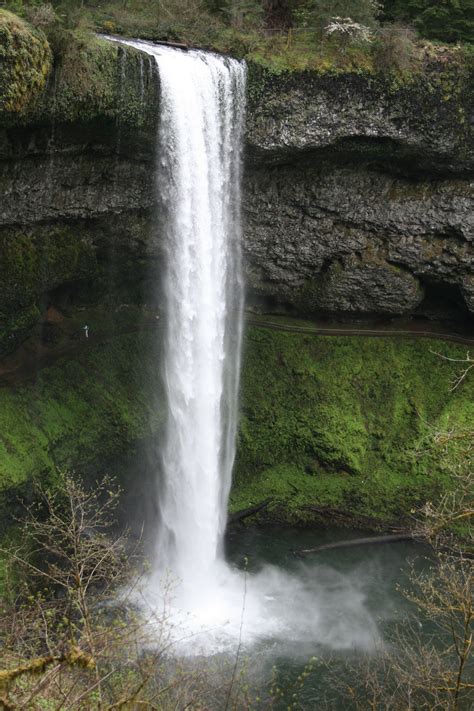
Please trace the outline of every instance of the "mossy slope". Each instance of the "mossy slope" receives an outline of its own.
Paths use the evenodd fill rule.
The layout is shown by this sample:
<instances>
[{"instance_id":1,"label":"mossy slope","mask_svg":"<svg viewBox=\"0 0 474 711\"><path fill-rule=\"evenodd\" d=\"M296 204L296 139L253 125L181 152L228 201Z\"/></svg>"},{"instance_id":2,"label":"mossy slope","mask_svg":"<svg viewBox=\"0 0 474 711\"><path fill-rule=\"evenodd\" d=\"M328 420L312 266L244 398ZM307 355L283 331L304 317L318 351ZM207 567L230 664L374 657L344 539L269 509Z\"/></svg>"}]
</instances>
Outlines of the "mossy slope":
<instances>
[{"instance_id":1,"label":"mossy slope","mask_svg":"<svg viewBox=\"0 0 474 711\"><path fill-rule=\"evenodd\" d=\"M46 482L60 468L67 470L73 469L82 474L94 474L106 461L123 456L136 441L154 432L160 425L163 411L156 407L160 397L152 403L149 393L158 391L159 383L154 381L156 370L152 362L148 336L137 334L116 335L110 342L80 345L75 354L39 371L36 380L7 389L0 389L0 495L4 503L17 492L29 487L33 478Z\"/></svg>"},{"instance_id":2,"label":"mossy slope","mask_svg":"<svg viewBox=\"0 0 474 711\"><path fill-rule=\"evenodd\" d=\"M310 504L340 508L355 515L368 515L386 519L406 516L412 507L450 486L449 461L439 462L432 450L432 438L438 428L446 431L474 420L474 383L468 381L451 393L452 379L459 366L439 357L436 353L458 358L465 357L465 348L441 342L424 340L356 337L322 337L270 331L252 327L247 332L242 380L242 418L231 508L237 510L271 495L276 500L275 516L294 522L311 518L304 506Z\"/></svg>"},{"instance_id":3,"label":"mossy slope","mask_svg":"<svg viewBox=\"0 0 474 711\"><path fill-rule=\"evenodd\" d=\"M474 383L468 379L452 393L452 379L460 366L437 355L461 358L466 354L464 347L431 340L354 337L326 337L270 331L251 326L247 330L242 378L241 419L231 507L235 511L270 496L274 497L272 518L294 523L310 522L314 517L304 507L311 504L340 508L355 516L371 515L382 519L405 518L413 507L450 487L451 451L439 457L432 451L433 433L467 427L474 419ZM32 479L49 480L59 468L76 470L79 474L96 475L110 462L124 457L138 442L157 435L164 418L153 333L116 335L108 342L80 344L75 354L39 371L36 380L0 390L0 468L1 518L5 520L6 509L17 494L29 491Z\"/></svg>"}]
</instances>

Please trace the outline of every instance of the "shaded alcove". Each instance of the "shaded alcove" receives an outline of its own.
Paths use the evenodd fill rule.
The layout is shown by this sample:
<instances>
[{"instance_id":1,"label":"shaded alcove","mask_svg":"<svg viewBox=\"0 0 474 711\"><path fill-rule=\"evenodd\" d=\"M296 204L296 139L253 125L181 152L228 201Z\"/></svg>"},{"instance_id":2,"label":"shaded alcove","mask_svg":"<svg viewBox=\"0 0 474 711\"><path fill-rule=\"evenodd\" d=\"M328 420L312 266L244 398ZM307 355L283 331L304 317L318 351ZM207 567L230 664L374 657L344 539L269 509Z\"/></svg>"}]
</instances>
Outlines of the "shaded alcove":
<instances>
[{"instance_id":1,"label":"shaded alcove","mask_svg":"<svg viewBox=\"0 0 474 711\"><path fill-rule=\"evenodd\" d=\"M474 324L474 317L470 312L466 304L459 286L455 284L451 284L421 279L424 288L425 294L424 298L415 311L413 315L414 319L425 319L431 321L438 321L451 324L458 326L468 326Z\"/></svg>"}]
</instances>

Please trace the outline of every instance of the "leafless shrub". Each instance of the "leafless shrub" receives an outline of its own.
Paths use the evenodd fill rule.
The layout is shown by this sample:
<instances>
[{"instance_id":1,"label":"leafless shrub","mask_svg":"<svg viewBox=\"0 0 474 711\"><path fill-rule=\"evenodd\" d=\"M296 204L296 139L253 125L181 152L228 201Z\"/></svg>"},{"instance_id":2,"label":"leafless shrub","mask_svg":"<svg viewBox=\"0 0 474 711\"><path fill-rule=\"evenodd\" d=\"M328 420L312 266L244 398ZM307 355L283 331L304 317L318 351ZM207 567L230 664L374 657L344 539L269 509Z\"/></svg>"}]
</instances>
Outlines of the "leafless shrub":
<instances>
[{"instance_id":1,"label":"leafless shrub","mask_svg":"<svg viewBox=\"0 0 474 711\"><path fill-rule=\"evenodd\" d=\"M36 27L43 28L51 26L58 22L58 17L53 7L50 3L44 3L44 4L29 6L29 5L25 7L25 14L28 21Z\"/></svg>"},{"instance_id":2,"label":"leafless shrub","mask_svg":"<svg viewBox=\"0 0 474 711\"><path fill-rule=\"evenodd\" d=\"M373 34L369 27L355 21L349 17L333 17L325 28L325 34L327 37L336 38L341 45L347 45L351 43L367 43L371 42L373 38Z\"/></svg>"},{"instance_id":3,"label":"leafless shrub","mask_svg":"<svg viewBox=\"0 0 474 711\"><path fill-rule=\"evenodd\" d=\"M136 547L132 548L125 534L114 531L115 512L119 493L108 478L94 490L88 490L71 475L61 475L53 493L42 490L37 503L27 511L22 543L2 552L10 556L14 595L10 591L0 602L0 708L42 711L46 708L61 710L96 709L100 711L139 709L222 708L228 694L230 670L222 669L215 678L210 678L205 665L181 669L172 654L171 627L166 603L160 614L142 604L138 610L136 602L141 581ZM235 684L231 708L238 708L240 701L238 684Z\"/></svg>"},{"instance_id":4,"label":"leafless shrub","mask_svg":"<svg viewBox=\"0 0 474 711\"><path fill-rule=\"evenodd\" d=\"M378 33L378 38L375 47L375 54L376 66L383 70L397 71L403 73L411 70L414 66L416 58L416 33L412 28L397 24L385 25Z\"/></svg>"}]
</instances>

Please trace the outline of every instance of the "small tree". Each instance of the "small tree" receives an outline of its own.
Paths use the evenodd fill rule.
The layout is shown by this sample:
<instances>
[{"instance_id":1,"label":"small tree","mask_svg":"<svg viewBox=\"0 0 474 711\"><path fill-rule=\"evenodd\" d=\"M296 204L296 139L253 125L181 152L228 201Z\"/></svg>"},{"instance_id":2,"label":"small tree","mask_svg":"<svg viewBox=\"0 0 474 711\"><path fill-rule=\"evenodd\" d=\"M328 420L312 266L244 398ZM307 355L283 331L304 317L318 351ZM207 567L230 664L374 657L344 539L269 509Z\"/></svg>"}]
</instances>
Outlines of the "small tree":
<instances>
[{"instance_id":1,"label":"small tree","mask_svg":"<svg viewBox=\"0 0 474 711\"><path fill-rule=\"evenodd\" d=\"M301 6L300 11L304 8L307 21L314 27L323 30L327 27L333 18L349 18L355 23L363 25L370 28L374 28L377 23L377 18L381 8L380 3L376 0L308 0Z\"/></svg>"},{"instance_id":2,"label":"small tree","mask_svg":"<svg viewBox=\"0 0 474 711\"><path fill-rule=\"evenodd\" d=\"M368 43L372 41L372 33L368 27L352 20L350 17L333 17L325 28L325 33L327 37L336 38L340 46L345 47L353 43Z\"/></svg>"},{"instance_id":3,"label":"small tree","mask_svg":"<svg viewBox=\"0 0 474 711\"><path fill-rule=\"evenodd\" d=\"M39 489L37 503L26 511L21 544L2 551L11 561L15 595L5 594L0 604L0 709L38 711L47 709L79 711L108 711L174 709L245 708L246 691L238 668L238 654L233 668L210 669L210 676L204 663L183 670L173 653L176 631L169 620L167 602L172 593L172 581L165 585L163 607L158 614L140 594L141 576L134 564L136 557L140 571L147 571L136 546L132 546L126 534L116 529L116 509L120 493L109 478L93 489L86 488L73 476L60 473L53 492Z\"/></svg>"},{"instance_id":4,"label":"small tree","mask_svg":"<svg viewBox=\"0 0 474 711\"><path fill-rule=\"evenodd\" d=\"M394 23L383 27L379 32L375 48L376 67L385 70L394 70L402 73L412 69L416 60L416 34L414 30L399 23Z\"/></svg>"},{"instance_id":5,"label":"small tree","mask_svg":"<svg viewBox=\"0 0 474 711\"><path fill-rule=\"evenodd\" d=\"M115 516L119 493L107 477L96 488L88 490L75 477L61 473L53 491L39 488L36 504L28 508L23 525L22 543L2 552L10 559L17 590L22 579L15 599L7 595L2 602L1 632L4 643L1 661L4 668L0 673L0 701L4 708L36 708L48 694L61 702L54 708L115 708L110 703L110 690L107 684L119 659L125 664L129 650L135 648L139 639L143 640L144 622L118 591L125 582L133 580L130 551L126 552L127 539L125 533L114 533ZM135 657L134 672L124 690L125 700L137 699L156 671L138 653Z\"/></svg>"}]
</instances>

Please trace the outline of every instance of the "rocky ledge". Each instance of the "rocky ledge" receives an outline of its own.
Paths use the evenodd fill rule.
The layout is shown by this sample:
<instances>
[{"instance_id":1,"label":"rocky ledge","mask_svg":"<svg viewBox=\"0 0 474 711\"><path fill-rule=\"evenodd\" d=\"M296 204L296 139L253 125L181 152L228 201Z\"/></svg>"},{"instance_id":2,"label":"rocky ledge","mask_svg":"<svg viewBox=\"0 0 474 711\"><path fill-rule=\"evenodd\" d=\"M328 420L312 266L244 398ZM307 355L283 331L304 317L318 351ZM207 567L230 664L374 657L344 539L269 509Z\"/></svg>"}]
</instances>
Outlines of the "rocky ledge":
<instances>
[{"instance_id":1,"label":"rocky ledge","mask_svg":"<svg viewBox=\"0 0 474 711\"><path fill-rule=\"evenodd\" d=\"M250 70L247 142L246 223L245 251L250 294L256 306L311 315L320 312L350 318L375 315L422 315L435 318L462 319L474 311L474 211L473 68L459 50L440 51L404 80L393 75L336 75L286 74L278 77L253 66Z\"/></svg>"},{"instance_id":2,"label":"rocky ledge","mask_svg":"<svg viewBox=\"0 0 474 711\"><path fill-rule=\"evenodd\" d=\"M249 306L259 310L350 319L384 316L420 316L452 321L469 320L474 312L473 191L474 169L473 114L473 68L460 49L435 53L425 65L406 78L389 74L272 74L256 66L249 67L246 165L244 185L244 258ZM0 180L4 191L0 212L0 326L0 353L13 351L52 305L61 308L67 303L141 303L148 298L148 265L162 259L160 232L155 227L154 153L159 86L152 64L138 52L101 40L75 43L53 70L47 51L38 39L40 50L31 60L39 69L26 77L36 86L29 104L19 85L20 102L13 102L5 80L0 87ZM10 47L1 69L21 83Z\"/></svg>"}]
</instances>

